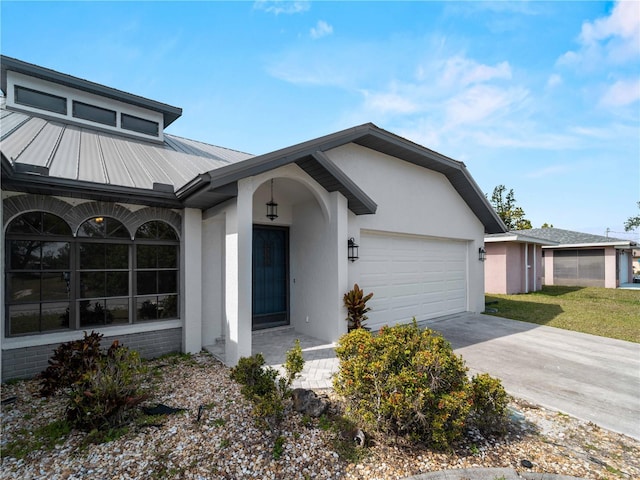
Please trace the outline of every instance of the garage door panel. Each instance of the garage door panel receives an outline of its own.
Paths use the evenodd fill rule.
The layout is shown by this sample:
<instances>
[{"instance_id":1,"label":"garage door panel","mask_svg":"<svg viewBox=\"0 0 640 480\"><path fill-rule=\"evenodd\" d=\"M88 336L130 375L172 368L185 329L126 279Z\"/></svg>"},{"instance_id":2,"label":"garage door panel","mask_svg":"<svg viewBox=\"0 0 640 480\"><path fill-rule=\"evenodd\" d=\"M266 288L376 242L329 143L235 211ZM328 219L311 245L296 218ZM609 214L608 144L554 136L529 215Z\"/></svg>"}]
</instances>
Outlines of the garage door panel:
<instances>
[{"instance_id":1,"label":"garage door panel","mask_svg":"<svg viewBox=\"0 0 640 480\"><path fill-rule=\"evenodd\" d=\"M372 308L368 323L373 329L383 325L407 322L414 317L420 320L467 310L467 296L466 243L462 242L386 234L366 234L361 235L360 246L360 260L361 287L367 292L371 291L375 294L369 304Z\"/></svg>"}]
</instances>

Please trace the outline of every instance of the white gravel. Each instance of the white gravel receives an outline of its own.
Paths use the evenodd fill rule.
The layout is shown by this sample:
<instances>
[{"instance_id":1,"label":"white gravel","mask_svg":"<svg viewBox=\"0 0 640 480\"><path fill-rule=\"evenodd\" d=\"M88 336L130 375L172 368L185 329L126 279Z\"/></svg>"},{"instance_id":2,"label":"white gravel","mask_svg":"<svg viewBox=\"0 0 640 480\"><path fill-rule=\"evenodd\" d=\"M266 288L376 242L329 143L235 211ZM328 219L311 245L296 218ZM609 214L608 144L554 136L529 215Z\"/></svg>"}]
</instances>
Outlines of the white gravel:
<instances>
[{"instance_id":1,"label":"white gravel","mask_svg":"<svg viewBox=\"0 0 640 480\"><path fill-rule=\"evenodd\" d=\"M315 425L305 426L299 414L292 414L285 420L281 433L285 440L282 457L273 459L273 434L257 427L251 413L252 407L242 396L237 385L229 379L229 369L205 353L188 358L176 357L149 362L155 373L153 403L185 408L185 412L165 417L160 425L135 426L120 438L110 443L82 445L86 433L74 431L59 445L50 450L43 448L32 451L20 460L5 454L5 447L16 441L32 436L36 428L64 417L64 397L39 398L37 381L28 381L2 386L2 400L16 396L16 401L2 406L0 417L3 432L0 444L3 449L1 479L233 479L395 479L420 473L451 468L508 467L522 470L570 475L591 479L620 478L640 478L640 442L598 428L563 415L520 402L513 405L525 416L528 426L524 431L516 428L502 441L489 441L479 438L450 453L440 453L393 443L388 439L374 438L366 457L357 464L345 462L335 451L333 435ZM533 469L524 469L520 463L525 458L534 464ZM200 422L196 422L198 408L205 405ZM538 424L545 428L541 434Z\"/></svg>"}]
</instances>

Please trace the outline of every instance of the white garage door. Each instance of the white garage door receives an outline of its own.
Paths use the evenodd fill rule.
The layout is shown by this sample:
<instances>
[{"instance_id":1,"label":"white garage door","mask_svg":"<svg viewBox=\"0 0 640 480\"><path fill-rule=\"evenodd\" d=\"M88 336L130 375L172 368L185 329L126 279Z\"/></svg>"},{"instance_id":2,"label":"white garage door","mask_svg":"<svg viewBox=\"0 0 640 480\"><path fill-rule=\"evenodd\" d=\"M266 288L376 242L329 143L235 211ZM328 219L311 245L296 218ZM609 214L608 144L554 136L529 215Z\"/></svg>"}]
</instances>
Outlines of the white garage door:
<instances>
[{"instance_id":1,"label":"white garage door","mask_svg":"<svg viewBox=\"0 0 640 480\"><path fill-rule=\"evenodd\" d=\"M371 233L362 233L360 241L360 266L361 280L360 285L366 293L373 292L374 296L369 303L373 310L368 315L367 326L376 329L385 324L390 325L409 322L415 316L417 321L449 314L467 311L467 242L411 236Z\"/></svg>"}]
</instances>

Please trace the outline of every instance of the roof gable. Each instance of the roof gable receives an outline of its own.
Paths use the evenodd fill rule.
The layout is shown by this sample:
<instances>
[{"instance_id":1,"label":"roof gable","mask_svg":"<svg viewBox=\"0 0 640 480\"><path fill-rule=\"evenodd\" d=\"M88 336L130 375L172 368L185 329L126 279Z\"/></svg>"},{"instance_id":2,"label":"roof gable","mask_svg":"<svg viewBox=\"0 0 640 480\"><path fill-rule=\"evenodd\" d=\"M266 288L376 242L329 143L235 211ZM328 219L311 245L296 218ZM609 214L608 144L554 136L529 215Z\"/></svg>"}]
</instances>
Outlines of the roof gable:
<instances>
[{"instance_id":1,"label":"roof gable","mask_svg":"<svg viewBox=\"0 0 640 480\"><path fill-rule=\"evenodd\" d=\"M219 168L210 172L205 176L201 176L177 192L178 196L194 206L213 205L227 200L235 194L237 181L243 178L256 175L294 162L330 191L339 190L347 197L350 209L357 214L375 213L375 204L323 153L334 148L351 143L359 145L441 173L445 176L485 227L487 233L505 232L506 228L484 196L463 163L449 158L382 129L371 123L367 123L315 139Z\"/></svg>"}]
</instances>

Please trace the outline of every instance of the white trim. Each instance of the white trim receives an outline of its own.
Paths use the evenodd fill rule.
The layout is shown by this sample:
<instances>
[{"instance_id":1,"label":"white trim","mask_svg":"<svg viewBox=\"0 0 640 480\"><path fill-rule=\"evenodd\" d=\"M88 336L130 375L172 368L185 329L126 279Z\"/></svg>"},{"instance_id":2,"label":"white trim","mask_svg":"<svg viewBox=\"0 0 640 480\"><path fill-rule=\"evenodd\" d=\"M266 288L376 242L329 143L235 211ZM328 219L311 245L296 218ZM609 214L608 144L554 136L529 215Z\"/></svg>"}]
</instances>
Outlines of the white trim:
<instances>
[{"instance_id":1,"label":"white trim","mask_svg":"<svg viewBox=\"0 0 640 480\"><path fill-rule=\"evenodd\" d=\"M8 350L53 344L58 344L82 338L83 332L92 330L100 333L107 337L120 336L179 328L183 327L183 321L179 319L172 320L152 322L102 328L97 327L47 334L38 334L26 336L2 338L2 350Z\"/></svg>"},{"instance_id":2,"label":"white trim","mask_svg":"<svg viewBox=\"0 0 640 480\"><path fill-rule=\"evenodd\" d=\"M603 247L612 247L620 249L632 248L629 242L603 242L599 243L590 243L568 244L558 244L551 246L544 246L541 248L548 249L553 249L576 248L580 248Z\"/></svg>"}]
</instances>

